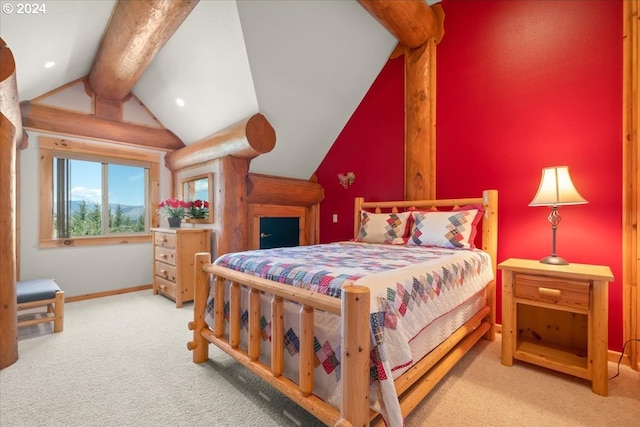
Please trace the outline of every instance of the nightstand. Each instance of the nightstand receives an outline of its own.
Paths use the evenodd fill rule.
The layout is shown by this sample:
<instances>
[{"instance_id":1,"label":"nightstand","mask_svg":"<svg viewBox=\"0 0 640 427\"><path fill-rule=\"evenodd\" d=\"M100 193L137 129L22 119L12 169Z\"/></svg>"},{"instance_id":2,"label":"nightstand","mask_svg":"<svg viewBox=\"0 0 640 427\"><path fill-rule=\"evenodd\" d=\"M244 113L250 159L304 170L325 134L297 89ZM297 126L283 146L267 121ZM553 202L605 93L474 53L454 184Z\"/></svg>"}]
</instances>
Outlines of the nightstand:
<instances>
[{"instance_id":1,"label":"nightstand","mask_svg":"<svg viewBox=\"0 0 640 427\"><path fill-rule=\"evenodd\" d=\"M611 269L606 266L572 264L559 266L541 263L537 260L531 260L511 258L499 264L498 268L502 271L502 365L512 366L514 358L592 381L592 392L604 396L608 394L607 362L608 342L608 282L613 280Z\"/></svg>"}]
</instances>

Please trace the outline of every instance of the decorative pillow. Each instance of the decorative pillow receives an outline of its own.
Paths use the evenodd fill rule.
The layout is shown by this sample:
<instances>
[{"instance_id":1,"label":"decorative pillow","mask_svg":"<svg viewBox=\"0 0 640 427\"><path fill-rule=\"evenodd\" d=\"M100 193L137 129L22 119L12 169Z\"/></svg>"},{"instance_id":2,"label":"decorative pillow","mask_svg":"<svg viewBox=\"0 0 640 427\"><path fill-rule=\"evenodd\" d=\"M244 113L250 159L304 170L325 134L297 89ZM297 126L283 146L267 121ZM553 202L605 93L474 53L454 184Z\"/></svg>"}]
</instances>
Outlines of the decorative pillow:
<instances>
[{"instance_id":1,"label":"decorative pillow","mask_svg":"<svg viewBox=\"0 0 640 427\"><path fill-rule=\"evenodd\" d=\"M477 226L482 216L482 208L474 206L466 206L450 211L411 211L413 226L408 242L409 245L432 246L456 249L471 249L475 248L474 242L477 232Z\"/></svg>"},{"instance_id":2,"label":"decorative pillow","mask_svg":"<svg viewBox=\"0 0 640 427\"><path fill-rule=\"evenodd\" d=\"M364 242L375 243L404 244L406 240L407 224L411 214L410 212L392 213L373 213L362 210L361 215L360 230L356 240Z\"/></svg>"}]
</instances>

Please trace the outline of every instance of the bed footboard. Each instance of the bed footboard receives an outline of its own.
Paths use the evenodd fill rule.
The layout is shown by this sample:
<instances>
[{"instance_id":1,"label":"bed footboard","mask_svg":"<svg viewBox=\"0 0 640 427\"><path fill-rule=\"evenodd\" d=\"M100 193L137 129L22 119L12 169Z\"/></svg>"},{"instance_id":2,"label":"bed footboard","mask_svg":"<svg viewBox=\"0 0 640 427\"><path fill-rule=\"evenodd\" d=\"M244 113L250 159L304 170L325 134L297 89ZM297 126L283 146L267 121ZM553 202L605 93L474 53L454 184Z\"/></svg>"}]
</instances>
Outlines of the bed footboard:
<instances>
[{"instance_id":1,"label":"bed footboard","mask_svg":"<svg viewBox=\"0 0 640 427\"><path fill-rule=\"evenodd\" d=\"M204 363L208 358L208 344L213 343L231 356L326 424L345 427L369 425L369 359L370 355L369 288L352 285L343 287L343 296L341 300L336 298L266 280L211 264L210 253L198 253L196 257L196 281L194 303L194 320L187 325L193 332L193 340L186 345L193 353L193 363ZM341 363L342 404L340 412L312 394L314 386L314 314L317 309L342 316L341 329L342 336ZM301 307L299 375L297 384L284 376L284 300L298 303ZM262 292L272 296L271 306L272 316L271 367L259 361L260 345L260 296ZM240 289L242 285L250 288L248 334L248 347L246 352L240 349ZM214 329L209 328L205 320L205 311L210 289L209 274L215 274L214 291ZM228 336L224 335L224 286L226 280L231 281Z\"/></svg>"}]
</instances>

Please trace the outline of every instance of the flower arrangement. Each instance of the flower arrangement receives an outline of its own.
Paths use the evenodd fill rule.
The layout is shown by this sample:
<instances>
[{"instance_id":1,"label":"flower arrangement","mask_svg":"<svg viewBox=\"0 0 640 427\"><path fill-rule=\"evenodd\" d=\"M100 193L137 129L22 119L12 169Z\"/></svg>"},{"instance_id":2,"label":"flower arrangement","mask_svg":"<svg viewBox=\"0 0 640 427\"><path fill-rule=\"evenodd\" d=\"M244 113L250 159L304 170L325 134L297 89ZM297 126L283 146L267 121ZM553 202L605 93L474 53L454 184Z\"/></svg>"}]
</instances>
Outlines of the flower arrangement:
<instances>
[{"instance_id":1,"label":"flower arrangement","mask_svg":"<svg viewBox=\"0 0 640 427\"><path fill-rule=\"evenodd\" d=\"M193 219L204 219L208 218L209 212L209 202L197 199L198 200L187 202L188 208L188 216Z\"/></svg>"},{"instance_id":2,"label":"flower arrangement","mask_svg":"<svg viewBox=\"0 0 640 427\"><path fill-rule=\"evenodd\" d=\"M189 203L179 199L175 198L170 198L159 203L158 205L160 214L161 214L168 218L185 218L189 216Z\"/></svg>"}]
</instances>

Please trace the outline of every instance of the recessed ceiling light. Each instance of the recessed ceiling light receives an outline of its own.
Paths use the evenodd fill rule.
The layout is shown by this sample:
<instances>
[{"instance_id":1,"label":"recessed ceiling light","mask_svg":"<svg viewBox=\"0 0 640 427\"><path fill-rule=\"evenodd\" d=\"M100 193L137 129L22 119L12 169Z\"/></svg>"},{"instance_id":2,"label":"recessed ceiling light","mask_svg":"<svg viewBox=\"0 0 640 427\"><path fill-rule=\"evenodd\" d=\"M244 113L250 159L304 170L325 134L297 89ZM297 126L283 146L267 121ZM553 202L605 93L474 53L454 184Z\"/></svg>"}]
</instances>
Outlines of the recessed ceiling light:
<instances>
[{"instance_id":1,"label":"recessed ceiling light","mask_svg":"<svg viewBox=\"0 0 640 427\"><path fill-rule=\"evenodd\" d=\"M183 99L181 98L176 98L176 104L180 107L184 107L185 103Z\"/></svg>"},{"instance_id":2,"label":"recessed ceiling light","mask_svg":"<svg viewBox=\"0 0 640 427\"><path fill-rule=\"evenodd\" d=\"M44 65L45 68L49 69L55 66L55 62L53 61L47 61Z\"/></svg>"}]
</instances>

